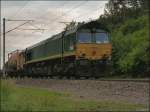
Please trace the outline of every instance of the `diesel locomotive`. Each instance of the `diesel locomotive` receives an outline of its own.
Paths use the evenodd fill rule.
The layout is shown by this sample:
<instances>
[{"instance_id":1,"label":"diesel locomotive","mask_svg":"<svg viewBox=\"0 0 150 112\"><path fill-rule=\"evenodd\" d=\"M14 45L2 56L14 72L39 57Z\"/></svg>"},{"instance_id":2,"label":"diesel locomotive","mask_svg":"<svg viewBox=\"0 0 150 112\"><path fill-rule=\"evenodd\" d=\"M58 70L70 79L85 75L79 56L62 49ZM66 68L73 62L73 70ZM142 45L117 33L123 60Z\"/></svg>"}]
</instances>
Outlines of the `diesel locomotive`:
<instances>
[{"instance_id":1,"label":"diesel locomotive","mask_svg":"<svg viewBox=\"0 0 150 112\"><path fill-rule=\"evenodd\" d=\"M41 76L50 77L56 76L61 77L65 76L68 77L82 77L80 76L89 77L101 77L101 72L106 71L107 65L111 58L112 47L108 30L105 28L99 23L95 21L91 21L91 22L76 25L76 27L66 27L66 29L62 32L36 44L27 48L23 50L17 50L8 54L8 61L7 61L5 66L6 70L8 76L21 76L19 77L28 76L37 77Z\"/></svg>"}]
</instances>

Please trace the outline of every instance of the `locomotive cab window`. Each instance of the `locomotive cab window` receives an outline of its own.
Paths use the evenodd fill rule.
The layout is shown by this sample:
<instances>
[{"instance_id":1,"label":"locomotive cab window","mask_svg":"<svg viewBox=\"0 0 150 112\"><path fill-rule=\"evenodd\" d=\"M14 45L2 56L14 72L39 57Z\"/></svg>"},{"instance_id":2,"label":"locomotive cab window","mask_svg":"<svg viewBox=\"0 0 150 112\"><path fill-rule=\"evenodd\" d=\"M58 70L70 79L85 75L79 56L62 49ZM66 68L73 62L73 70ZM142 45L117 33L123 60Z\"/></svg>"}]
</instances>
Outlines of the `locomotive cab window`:
<instances>
[{"instance_id":1,"label":"locomotive cab window","mask_svg":"<svg viewBox=\"0 0 150 112\"><path fill-rule=\"evenodd\" d=\"M108 33L102 32L98 32L100 33L95 33L95 37L96 43L108 43L109 41Z\"/></svg>"},{"instance_id":2,"label":"locomotive cab window","mask_svg":"<svg viewBox=\"0 0 150 112\"><path fill-rule=\"evenodd\" d=\"M91 43L92 42L92 38L91 33L87 32L80 32L78 35L78 42L81 43Z\"/></svg>"},{"instance_id":3,"label":"locomotive cab window","mask_svg":"<svg viewBox=\"0 0 150 112\"><path fill-rule=\"evenodd\" d=\"M97 30L94 32L93 32L90 30L85 29L81 30L78 34L78 36L77 40L78 38L78 43L95 43L100 44L105 43L109 43L109 37L108 33L102 30Z\"/></svg>"}]
</instances>

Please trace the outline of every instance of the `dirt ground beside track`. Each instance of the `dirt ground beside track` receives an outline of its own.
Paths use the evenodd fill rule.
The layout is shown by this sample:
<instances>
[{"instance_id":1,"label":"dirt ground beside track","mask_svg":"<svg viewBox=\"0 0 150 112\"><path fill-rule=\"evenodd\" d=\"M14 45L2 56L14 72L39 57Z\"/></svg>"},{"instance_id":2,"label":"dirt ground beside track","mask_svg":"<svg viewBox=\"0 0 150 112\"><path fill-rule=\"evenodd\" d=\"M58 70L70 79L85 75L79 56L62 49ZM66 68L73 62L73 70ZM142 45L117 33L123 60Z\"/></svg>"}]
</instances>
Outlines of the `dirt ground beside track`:
<instances>
[{"instance_id":1,"label":"dirt ground beside track","mask_svg":"<svg viewBox=\"0 0 150 112\"><path fill-rule=\"evenodd\" d=\"M74 98L94 100L105 101L103 100L116 101L120 101L137 104L143 104L149 106L149 99L150 101L149 94L150 91L149 82L140 82L122 81L110 81L92 80L70 80L60 79L62 80L56 79L15 79L15 83L20 86L37 87L51 90L55 91L62 92L70 93Z\"/></svg>"}]
</instances>

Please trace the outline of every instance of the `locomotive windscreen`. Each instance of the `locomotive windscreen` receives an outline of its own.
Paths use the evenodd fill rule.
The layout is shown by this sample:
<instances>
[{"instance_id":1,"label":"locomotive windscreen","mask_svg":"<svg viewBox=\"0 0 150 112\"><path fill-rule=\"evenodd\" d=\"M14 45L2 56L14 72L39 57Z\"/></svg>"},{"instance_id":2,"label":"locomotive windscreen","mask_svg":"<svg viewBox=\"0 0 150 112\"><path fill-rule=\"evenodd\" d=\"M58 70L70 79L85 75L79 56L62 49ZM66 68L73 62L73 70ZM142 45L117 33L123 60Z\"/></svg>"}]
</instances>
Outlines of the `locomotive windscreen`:
<instances>
[{"instance_id":1,"label":"locomotive windscreen","mask_svg":"<svg viewBox=\"0 0 150 112\"><path fill-rule=\"evenodd\" d=\"M106 33L101 33L103 32L99 33L95 33L95 37L96 43L108 43L109 41L108 34Z\"/></svg>"},{"instance_id":2,"label":"locomotive windscreen","mask_svg":"<svg viewBox=\"0 0 150 112\"><path fill-rule=\"evenodd\" d=\"M81 32L80 34L79 32L78 42L81 43L91 43L92 41L92 37L91 33L87 32Z\"/></svg>"},{"instance_id":3,"label":"locomotive windscreen","mask_svg":"<svg viewBox=\"0 0 150 112\"><path fill-rule=\"evenodd\" d=\"M100 43L98 44L103 43L109 43L109 37L107 32L102 31L98 31L94 32L85 31L83 32L79 32L78 35L78 43Z\"/></svg>"}]
</instances>

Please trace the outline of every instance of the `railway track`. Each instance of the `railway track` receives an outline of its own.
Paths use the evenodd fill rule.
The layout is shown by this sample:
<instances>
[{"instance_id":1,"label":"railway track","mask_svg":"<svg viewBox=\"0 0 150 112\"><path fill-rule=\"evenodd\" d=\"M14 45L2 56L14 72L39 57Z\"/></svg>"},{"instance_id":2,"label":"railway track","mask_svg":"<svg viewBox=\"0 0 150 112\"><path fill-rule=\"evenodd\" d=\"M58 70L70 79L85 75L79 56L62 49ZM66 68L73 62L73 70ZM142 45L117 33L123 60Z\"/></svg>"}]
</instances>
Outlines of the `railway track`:
<instances>
[{"instance_id":1,"label":"railway track","mask_svg":"<svg viewBox=\"0 0 150 112\"><path fill-rule=\"evenodd\" d=\"M150 84L150 79L98 79L101 81L119 81L124 82L122 81L128 82L126 81L135 82L149 82Z\"/></svg>"},{"instance_id":2,"label":"railway track","mask_svg":"<svg viewBox=\"0 0 150 112\"><path fill-rule=\"evenodd\" d=\"M54 77L46 77L40 76L42 77L6 77L3 79L12 79L10 78L15 79L52 79L56 80L54 79L61 80L89 80L104 81L108 81L123 82L143 82L150 83L150 78L146 78L136 79L127 79L129 78L125 79L117 78L116 79L112 78L113 79L109 78L99 78L89 77L91 78L83 77L77 77L79 78L73 77L56 77L58 76Z\"/></svg>"}]
</instances>

